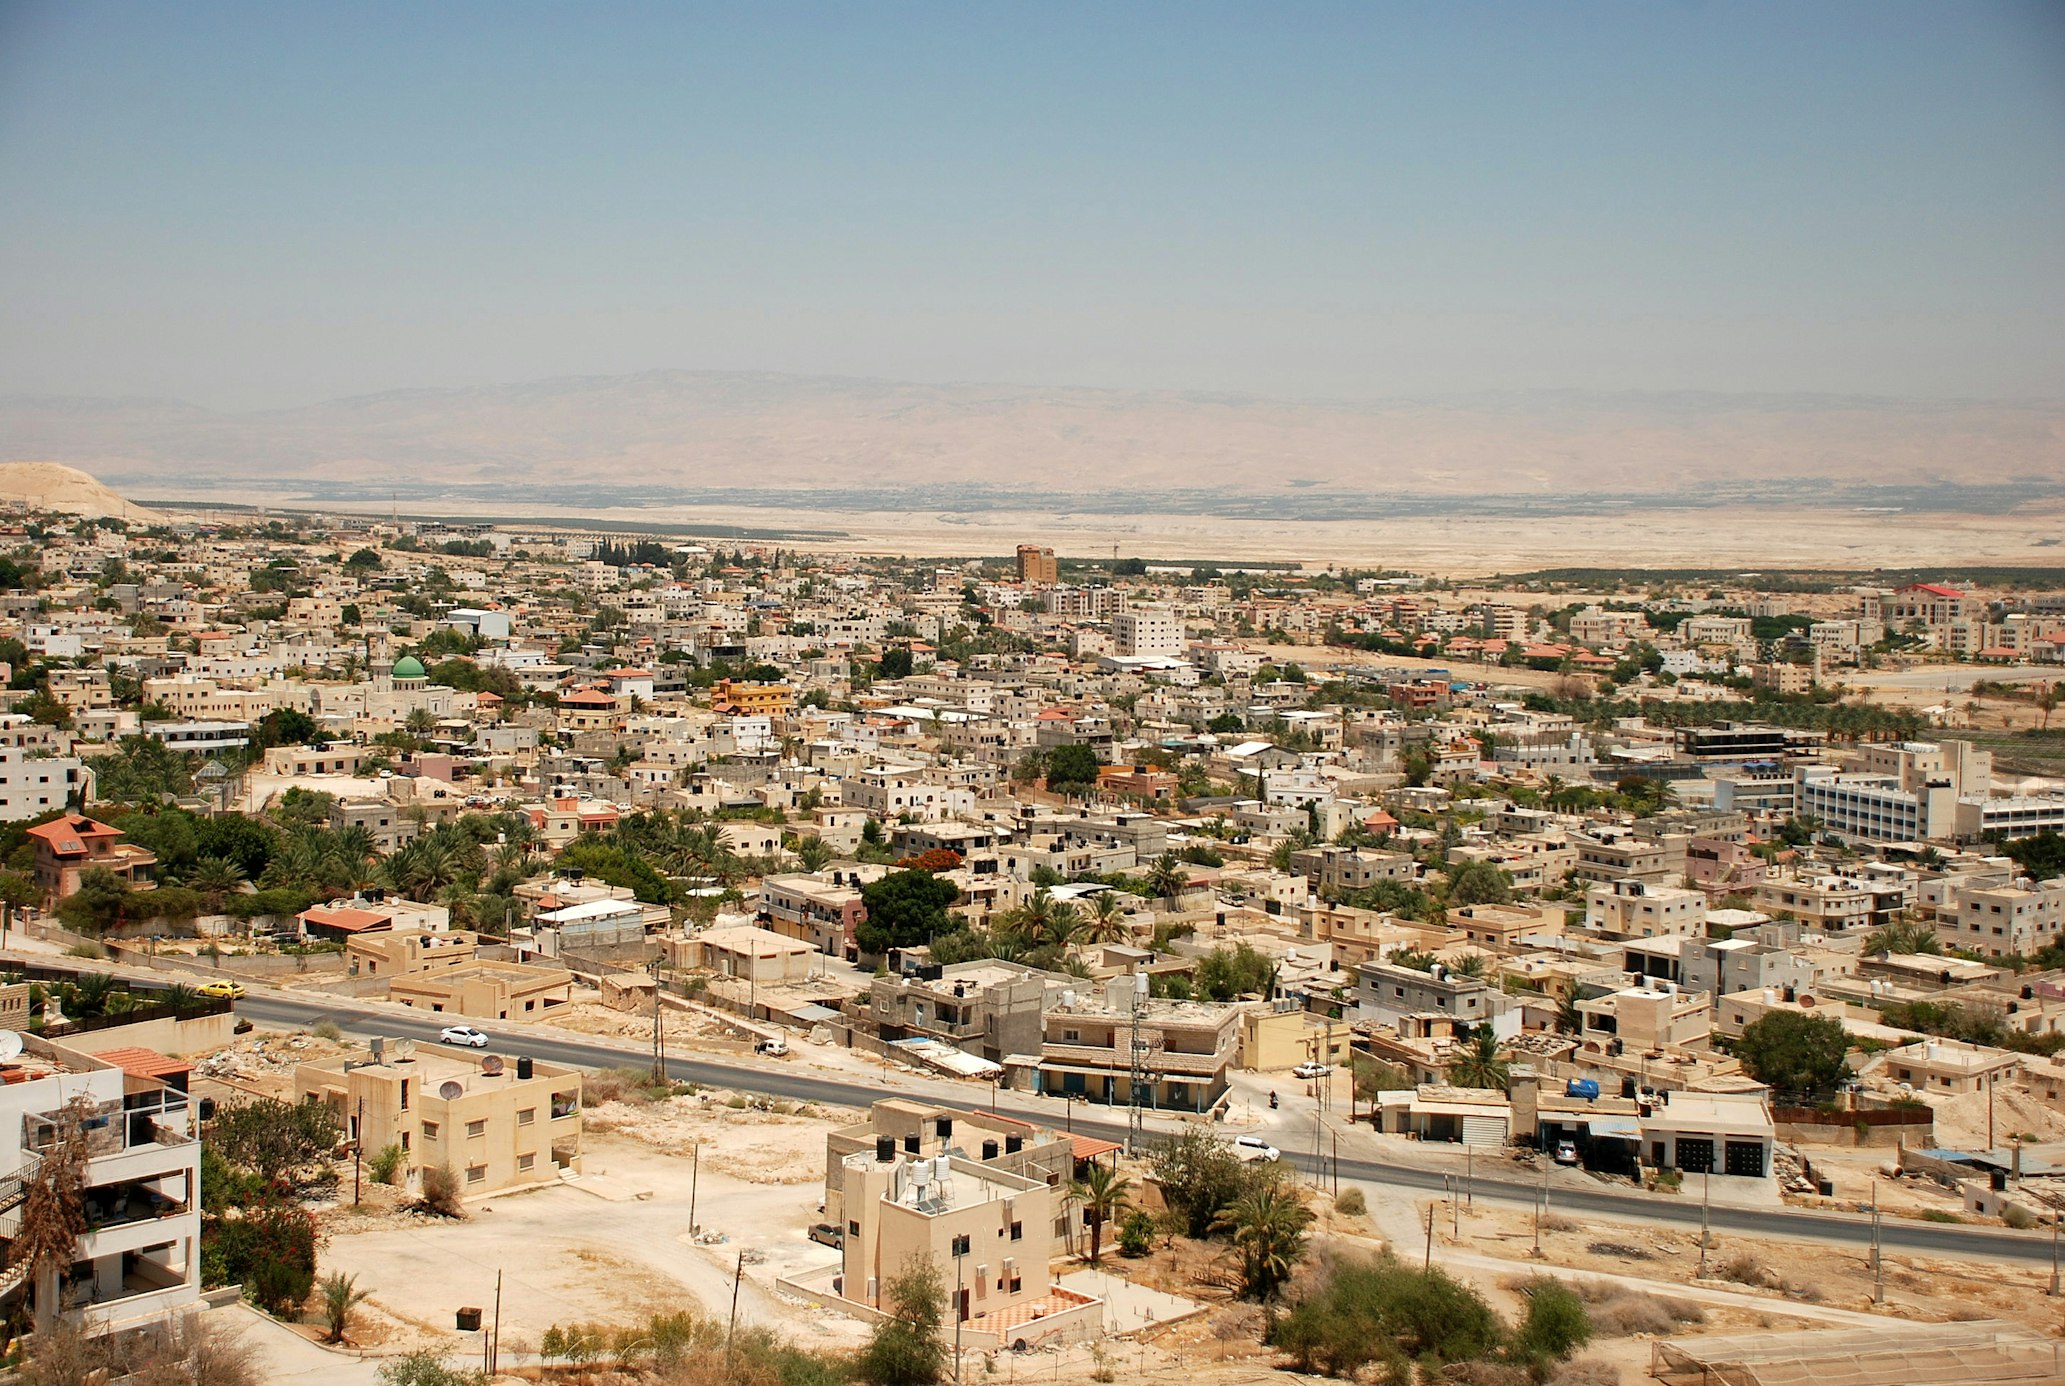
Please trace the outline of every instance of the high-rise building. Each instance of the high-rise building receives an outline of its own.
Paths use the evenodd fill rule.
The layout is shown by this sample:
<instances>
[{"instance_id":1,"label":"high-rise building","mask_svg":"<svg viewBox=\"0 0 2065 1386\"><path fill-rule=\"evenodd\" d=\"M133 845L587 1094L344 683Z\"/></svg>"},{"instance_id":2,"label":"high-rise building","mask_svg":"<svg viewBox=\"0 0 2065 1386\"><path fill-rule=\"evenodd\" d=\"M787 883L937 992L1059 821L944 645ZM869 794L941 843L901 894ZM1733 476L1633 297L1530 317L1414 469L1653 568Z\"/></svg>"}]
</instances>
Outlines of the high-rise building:
<instances>
[{"instance_id":1,"label":"high-rise building","mask_svg":"<svg viewBox=\"0 0 2065 1386\"><path fill-rule=\"evenodd\" d=\"M1018 579L1023 584L1050 586L1058 582L1058 563L1054 550L1050 547L1022 544L1016 550Z\"/></svg>"}]
</instances>

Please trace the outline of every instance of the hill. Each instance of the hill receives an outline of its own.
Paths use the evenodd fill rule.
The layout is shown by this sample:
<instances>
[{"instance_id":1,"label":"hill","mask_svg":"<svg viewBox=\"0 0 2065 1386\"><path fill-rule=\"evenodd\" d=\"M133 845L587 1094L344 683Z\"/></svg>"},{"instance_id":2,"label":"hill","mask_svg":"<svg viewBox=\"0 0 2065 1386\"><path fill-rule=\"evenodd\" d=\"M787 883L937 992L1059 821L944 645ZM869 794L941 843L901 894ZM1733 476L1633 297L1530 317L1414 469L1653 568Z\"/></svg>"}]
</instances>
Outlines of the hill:
<instances>
[{"instance_id":1,"label":"hill","mask_svg":"<svg viewBox=\"0 0 2065 1386\"><path fill-rule=\"evenodd\" d=\"M237 415L160 400L0 399L0 438L137 484L276 482L285 477L331 488L437 486L647 487L683 490L1001 489L1062 504L1088 495L1169 492L1251 497L1695 494L1733 487L2057 485L2065 478L2065 405L2047 402L1920 401L1818 396L1542 392L1356 403L1092 389L897 382L735 373L662 371L465 389L403 391Z\"/></svg>"},{"instance_id":2,"label":"hill","mask_svg":"<svg viewBox=\"0 0 2065 1386\"><path fill-rule=\"evenodd\" d=\"M87 473L61 463L41 461L0 461L0 501L25 503L32 508L88 516L150 522L164 518L156 512L135 505Z\"/></svg>"}]
</instances>

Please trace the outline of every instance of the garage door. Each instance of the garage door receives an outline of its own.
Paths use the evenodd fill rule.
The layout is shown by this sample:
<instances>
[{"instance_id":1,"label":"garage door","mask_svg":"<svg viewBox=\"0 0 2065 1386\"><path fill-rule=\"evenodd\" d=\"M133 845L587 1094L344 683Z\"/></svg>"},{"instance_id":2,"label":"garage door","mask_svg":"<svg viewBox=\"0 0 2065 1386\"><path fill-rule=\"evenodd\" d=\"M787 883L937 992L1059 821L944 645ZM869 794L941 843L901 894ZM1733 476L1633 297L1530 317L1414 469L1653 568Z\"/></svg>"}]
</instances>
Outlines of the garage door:
<instances>
[{"instance_id":1,"label":"garage door","mask_svg":"<svg viewBox=\"0 0 2065 1386\"><path fill-rule=\"evenodd\" d=\"M1462 1125L1463 1144L1474 1146L1502 1147L1506 1142L1507 1120L1500 1116L1465 1116Z\"/></svg>"},{"instance_id":2,"label":"garage door","mask_svg":"<svg viewBox=\"0 0 2065 1386\"><path fill-rule=\"evenodd\" d=\"M1711 1172L1715 1169L1714 1141L1710 1138L1680 1136L1676 1142L1677 1164L1680 1171L1696 1173Z\"/></svg>"},{"instance_id":3,"label":"garage door","mask_svg":"<svg viewBox=\"0 0 2065 1386\"><path fill-rule=\"evenodd\" d=\"M1760 1142L1731 1140L1725 1143L1725 1174L1732 1176L1760 1178L1766 1174L1764 1145Z\"/></svg>"}]
</instances>

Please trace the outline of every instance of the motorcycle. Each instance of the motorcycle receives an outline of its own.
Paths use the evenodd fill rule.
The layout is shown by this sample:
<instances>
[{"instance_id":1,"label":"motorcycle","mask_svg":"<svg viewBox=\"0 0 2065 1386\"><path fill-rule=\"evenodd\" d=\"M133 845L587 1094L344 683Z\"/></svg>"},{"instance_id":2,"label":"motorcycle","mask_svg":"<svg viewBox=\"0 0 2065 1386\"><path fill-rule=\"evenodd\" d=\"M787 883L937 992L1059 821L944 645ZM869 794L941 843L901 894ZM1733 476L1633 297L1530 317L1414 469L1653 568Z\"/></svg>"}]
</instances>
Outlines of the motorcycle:
<instances>
[{"instance_id":1,"label":"motorcycle","mask_svg":"<svg viewBox=\"0 0 2065 1386\"><path fill-rule=\"evenodd\" d=\"M1269 1095L1269 1105L1272 1110L1279 1109L1279 1099L1277 1093L1273 1091Z\"/></svg>"}]
</instances>

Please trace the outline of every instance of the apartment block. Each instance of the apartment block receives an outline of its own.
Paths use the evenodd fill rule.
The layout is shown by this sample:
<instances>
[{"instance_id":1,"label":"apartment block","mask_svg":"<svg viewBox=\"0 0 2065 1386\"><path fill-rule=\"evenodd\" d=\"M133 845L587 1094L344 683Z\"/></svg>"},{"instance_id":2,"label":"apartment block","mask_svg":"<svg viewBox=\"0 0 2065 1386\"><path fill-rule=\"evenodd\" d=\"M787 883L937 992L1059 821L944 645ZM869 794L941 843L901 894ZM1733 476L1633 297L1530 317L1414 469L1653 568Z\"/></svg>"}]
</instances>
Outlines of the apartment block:
<instances>
[{"instance_id":1,"label":"apartment block","mask_svg":"<svg viewBox=\"0 0 2065 1386\"><path fill-rule=\"evenodd\" d=\"M445 1165L459 1177L461 1196L471 1197L580 1172L582 1156L582 1076L578 1069L523 1057L511 1060L490 1053L477 1059L442 1050L421 1050L411 1040L374 1040L368 1050L302 1065L294 1073L297 1099L322 1102L339 1116L348 1136L371 1153L396 1145L404 1151L410 1185L420 1188L421 1170Z\"/></svg>"}]
</instances>

